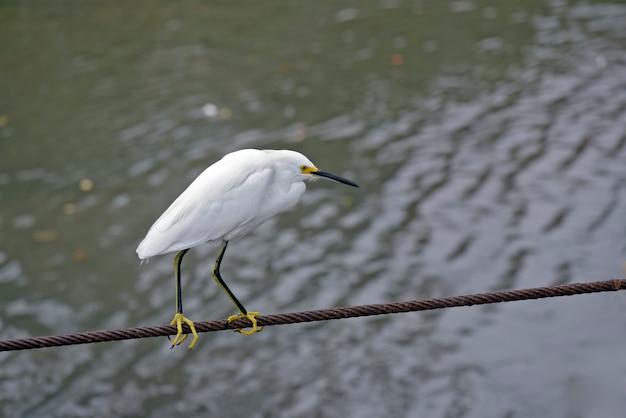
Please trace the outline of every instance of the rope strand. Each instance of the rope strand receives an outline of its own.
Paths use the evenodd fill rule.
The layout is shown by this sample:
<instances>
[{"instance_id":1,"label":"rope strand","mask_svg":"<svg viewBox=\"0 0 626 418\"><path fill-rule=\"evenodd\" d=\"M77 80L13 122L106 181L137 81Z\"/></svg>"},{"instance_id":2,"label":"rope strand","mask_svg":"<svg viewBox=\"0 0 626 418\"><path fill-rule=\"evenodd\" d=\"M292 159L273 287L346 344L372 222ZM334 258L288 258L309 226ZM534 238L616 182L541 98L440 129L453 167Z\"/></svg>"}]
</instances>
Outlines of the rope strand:
<instances>
[{"instance_id":1,"label":"rope strand","mask_svg":"<svg viewBox=\"0 0 626 418\"><path fill-rule=\"evenodd\" d=\"M579 283L515 290L491 292L470 295L378 304L347 307L342 307L300 312L258 316L257 321L259 326L271 326L367 316L430 310L464 306L480 305L525 300L622 290L626 288L625 278L587 283ZM113 330L94 331L65 335L37 337L0 341L0 351L8 351L61 346L175 335L177 331L175 326L164 325L162 326L150 326ZM226 320L214 320L195 323L197 332L209 332L240 328L244 328L250 325L248 319L239 319L229 324ZM184 332L189 333L190 329L183 324Z\"/></svg>"}]
</instances>

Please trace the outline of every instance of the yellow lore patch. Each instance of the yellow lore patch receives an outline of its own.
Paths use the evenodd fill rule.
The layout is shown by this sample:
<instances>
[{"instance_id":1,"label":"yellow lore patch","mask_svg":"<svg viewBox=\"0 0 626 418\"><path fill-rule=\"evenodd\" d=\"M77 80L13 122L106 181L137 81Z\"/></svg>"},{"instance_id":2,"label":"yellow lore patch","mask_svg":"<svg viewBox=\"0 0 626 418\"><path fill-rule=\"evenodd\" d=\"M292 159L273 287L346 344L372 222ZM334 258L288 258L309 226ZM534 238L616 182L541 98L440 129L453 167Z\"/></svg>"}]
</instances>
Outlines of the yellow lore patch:
<instances>
[{"instance_id":1,"label":"yellow lore patch","mask_svg":"<svg viewBox=\"0 0 626 418\"><path fill-rule=\"evenodd\" d=\"M306 165L302 165L301 167L300 165L300 169L303 174L311 174L315 173L319 171L318 168L314 167L311 167Z\"/></svg>"}]
</instances>

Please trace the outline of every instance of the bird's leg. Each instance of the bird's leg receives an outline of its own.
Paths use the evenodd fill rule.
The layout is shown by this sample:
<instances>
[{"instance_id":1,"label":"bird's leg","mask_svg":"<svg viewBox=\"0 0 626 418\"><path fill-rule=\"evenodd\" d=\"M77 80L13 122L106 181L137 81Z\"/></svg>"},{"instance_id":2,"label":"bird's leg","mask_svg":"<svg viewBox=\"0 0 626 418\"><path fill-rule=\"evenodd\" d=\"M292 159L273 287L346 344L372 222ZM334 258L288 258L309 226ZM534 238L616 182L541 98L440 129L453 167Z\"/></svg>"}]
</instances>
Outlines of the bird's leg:
<instances>
[{"instance_id":1,"label":"bird's leg","mask_svg":"<svg viewBox=\"0 0 626 418\"><path fill-rule=\"evenodd\" d=\"M228 287L221 277L219 269L225 252L228 245L228 241L224 241L220 252L218 258L217 258L212 271L213 278L224 291L239 310L241 314L234 315L227 318L229 323L237 319L248 319L252 325L252 329L248 331L243 331L240 329L237 330L243 334L250 335L262 331L263 327L258 327L256 318L259 314L259 312L248 312L244 306L239 301Z\"/></svg>"},{"instance_id":2,"label":"bird's leg","mask_svg":"<svg viewBox=\"0 0 626 418\"><path fill-rule=\"evenodd\" d=\"M193 335L193 340L189 347L189 350L193 348L197 341L198 337L193 321L190 320L183 315L182 300L181 277L180 271L183 257L189 249L187 249L177 252L174 258L174 263L176 286L176 313L173 319L170 323L170 325L177 325L177 333L174 339L173 339L171 348L182 343L188 336L188 334L182 334L182 323L187 324L191 330Z\"/></svg>"}]
</instances>

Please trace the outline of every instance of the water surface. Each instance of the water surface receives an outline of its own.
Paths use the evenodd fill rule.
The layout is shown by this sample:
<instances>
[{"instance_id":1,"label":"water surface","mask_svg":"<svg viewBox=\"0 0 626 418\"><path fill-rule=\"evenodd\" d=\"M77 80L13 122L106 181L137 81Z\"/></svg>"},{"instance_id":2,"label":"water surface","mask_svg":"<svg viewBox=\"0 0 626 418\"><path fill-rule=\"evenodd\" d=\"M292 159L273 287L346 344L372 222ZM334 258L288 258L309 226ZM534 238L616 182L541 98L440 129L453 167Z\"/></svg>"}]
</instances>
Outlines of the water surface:
<instances>
[{"instance_id":1,"label":"water surface","mask_svg":"<svg viewBox=\"0 0 626 418\"><path fill-rule=\"evenodd\" d=\"M298 209L276 218L230 246L221 273L247 308L267 314L367 303L377 303L623 277L626 254L626 5L609 2L534 1L503 4L479 1L417 2L389 0L373 2L153 2L79 4L72 2L9 2L0 6L0 232L0 339L168 323L175 311L171 256L156 257L140 267L134 249L152 223L197 174L227 152L246 147L295 149L308 155L319 167L357 181L361 190L321 181L311 185ZM251 338L228 332L201 335L196 350L171 349L164 338L0 354L0 415L13 417L172 416L410 417L621 416L626 405L626 367L621 360L626 339L623 295L607 294L269 328ZM209 277L218 245L208 244L192 250L184 260L185 315L196 320L225 318L235 309Z\"/></svg>"}]
</instances>

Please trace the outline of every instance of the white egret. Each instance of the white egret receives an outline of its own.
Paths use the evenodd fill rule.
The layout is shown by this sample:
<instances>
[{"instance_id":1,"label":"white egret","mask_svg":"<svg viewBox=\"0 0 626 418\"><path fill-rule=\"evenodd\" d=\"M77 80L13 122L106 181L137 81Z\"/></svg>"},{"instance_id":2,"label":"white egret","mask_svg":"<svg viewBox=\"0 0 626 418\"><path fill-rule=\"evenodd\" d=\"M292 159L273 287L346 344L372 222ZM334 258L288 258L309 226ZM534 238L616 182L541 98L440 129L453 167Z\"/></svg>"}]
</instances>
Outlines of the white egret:
<instances>
[{"instance_id":1,"label":"white egret","mask_svg":"<svg viewBox=\"0 0 626 418\"><path fill-rule=\"evenodd\" d=\"M305 191L305 181L325 178L358 188L356 183L319 169L307 158L298 152L287 150L267 150L245 149L228 154L202 172L156 221L136 250L139 258L143 260L158 255L175 252L174 267L176 286L176 313L170 324L177 326L177 333L172 342L173 347L183 342L189 335L182 333L182 323L188 324L194 337L188 349L193 348L198 338L194 323L183 315L181 284L181 265L183 257L189 249L206 242L221 240L222 246L212 270L212 275L241 313L228 317L229 322L245 317L252 323L252 330L246 331L238 330L247 336L263 329L257 326L256 316L260 313L247 311L228 287L220 275L220 266L229 241L239 238L274 216L295 206Z\"/></svg>"}]
</instances>

